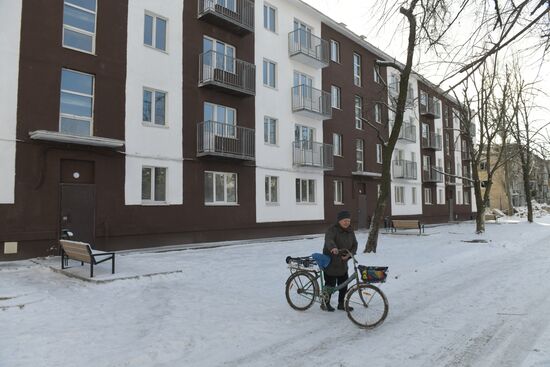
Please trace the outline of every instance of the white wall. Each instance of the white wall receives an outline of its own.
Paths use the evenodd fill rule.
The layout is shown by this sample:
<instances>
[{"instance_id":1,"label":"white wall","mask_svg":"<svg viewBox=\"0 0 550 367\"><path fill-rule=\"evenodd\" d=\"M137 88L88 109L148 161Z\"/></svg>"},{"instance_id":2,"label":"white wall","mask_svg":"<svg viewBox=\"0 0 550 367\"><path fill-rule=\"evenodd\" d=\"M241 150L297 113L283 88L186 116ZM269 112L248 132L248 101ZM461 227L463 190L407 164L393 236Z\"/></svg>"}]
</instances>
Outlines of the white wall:
<instances>
[{"instance_id":1,"label":"white wall","mask_svg":"<svg viewBox=\"0 0 550 367\"><path fill-rule=\"evenodd\" d=\"M439 165L439 161L441 161L440 167L442 172L446 171L445 170L444 148L444 138L445 132L443 124L442 113L442 101L438 99L440 115L439 118L434 118L434 132L440 134L441 138L442 149L438 151L436 149L435 155L436 159L433 164L437 166ZM444 206L447 207L446 198L445 182L447 179L443 174L443 183L436 183L436 188L435 197L433 198L433 202L440 206ZM441 192L441 201L437 203L439 192Z\"/></svg>"},{"instance_id":2,"label":"white wall","mask_svg":"<svg viewBox=\"0 0 550 367\"><path fill-rule=\"evenodd\" d=\"M455 173L458 177L463 175L463 169L461 151L461 140L460 133L461 127L459 118L454 116L458 116L458 112L453 108L453 139L455 146L454 157L455 161L454 164ZM463 187L461 179L456 179L455 194L455 204L463 204ZM459 165L459 172L457 169L457 162Z\"/></svg>"},{"instance_id":3,"label":"white wall","mask_svg":"<svg viewBox=\"0 0 550 367\"><path fill-rule=\"evenodd\" d=\"M319 119L312 119L293 113L291 103L291 90L294 70L307 74L313 78L313 86L321 90L322 74L321 69L315 69L297 61L290 59L288 48L288 35L293 29L294 18L312 26L314 35L321 37L321 22L317 15L302 4L289 0L275 0L266 2L277 9L277 19L276 34L263 28L263 1L255 1L255 63L257 67L256 75L257 87L255 100L256 118L256 204L257 222L295 221L302 220L324 220L324 174L322 169L293 167L292 144L294 140L294 129L296 124L304 125L315 128L315 141L323 142L323 121ZM316 204L296 204L295 193L295 178L316 179ZM266 204L264 184L266 175L279 177L279 205ZM264 115L278 119L278 146L271 146L264 144ZM263 86L263 58L277 62L277 85L274 89Z\"/></svg>"},{"instance_id":4,"label":"white wall","mask_svg":"<svg viewBox=\"0 0 550 367\"><path fill-rule=\"evenodd\" d=\"M14 195L15 185L15 161L16 147L17 103L20 41L22 0L0 1L0 84L0 99L1 103L0 116L0 204L12 204L16 201Z\"/></svg>"},{"instance_id":5,"label":"white wall","mask_svg":"<svg viewBox=\"0 0 550 367\"><path fill-rule=\"evenodd\" d=\"M143 165L167 168L167 204L183 204L182 125L182 86L183 82L182 55L182 28L183 0L130 0L129 4L128 19L128 38L126 96L126 119L125 124L126 156L125 205L141 205L141 173ZM144 125L142 121L142 98L144 86L167 92L166 127ZM168 19L167 28L167 51L163 52L144 45L143 41L144 31L144 15L146 10Z\"/></svg>"}]
</instances>

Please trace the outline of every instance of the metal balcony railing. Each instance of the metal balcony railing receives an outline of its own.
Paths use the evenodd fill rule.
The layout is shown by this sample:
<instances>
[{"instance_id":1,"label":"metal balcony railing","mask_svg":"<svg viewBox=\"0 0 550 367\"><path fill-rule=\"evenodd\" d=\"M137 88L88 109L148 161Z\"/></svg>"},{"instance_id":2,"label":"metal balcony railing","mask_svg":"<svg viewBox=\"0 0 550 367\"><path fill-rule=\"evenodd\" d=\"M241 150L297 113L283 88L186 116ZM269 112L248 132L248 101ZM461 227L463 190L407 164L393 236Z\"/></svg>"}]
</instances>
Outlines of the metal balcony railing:
<instances>
[{"instance_id":1,"label":"metal balcony railing","mask_svg":"<svg viewBox=\"0 0 550 367\"><path fill-rule=\"evenodd\" d=\"M426 168L423 171L423 182L443 183L443 174L440 172L444 172L443 171L441 167L436 167L433 166Z\"/></svg>"},{"instance_id":2,"label":"metal balcony railing","mask_svg":"<svg viewBox=\"0 0 550 367\"><path fill-rule=\"evenodd\" d=\"M212 50L199 55L199 87L210 85L231 90L240 94L255 95L255 65Z\"/></svg>"},{"instance_id":3,"label":"metal balcony railing","mask_svg":"<svg viewBox=\"0 0 550 367\"><path fill-rule=\"evenodd\" d=\"M427 137L426 135L425 137L423 133L422 140L422 148L427 149L442 150L442 136L433 132L430 132Z\"/></svg>"},{"instance_id":4,"label":"metal balcony railing","mask_svg":"<svg viewBox=\"0 0 550 367\"><path fill-rule=\"evenodd\" d=\"M299 166L317 167L325 170L329 170L333 169L333 145L321 143L307 140L293 141L293 164Z\"/></svg>"},{"instance_id":5,"label":"metal balcony railing","mask_svg":"<svg viewBox=\"0 0 550 367\"><path fill-rule=\"evenodd\" d=\"M392 165L393 175L394 178L410 179L417 180L417 162L404 160L394 160Z\"/></svg>"},{"instance_id":6,"label":"metal balcony railing","mask_svg":"<svg viewBox=\"0 0 550 367\"><path fill-rule=\"evenodd\" d=\"M198 0L198 18L203 19L226 28L237 33L254 32L254 2L249 0Z\"/></svg>"},{"instance_id":7,"label":"metal balcony railing","mask_svg":"<svg viewBox=\"0 0 550 367\"><path fill-rule=\"evenodd\" d=\"M331 98L330 93L317 89L307 85L299 85L292 88L291 95L292 93L292 108L293 112L300 113L312 118L317 118L329 119L332 117Z\"/></svg>"},{"instance_id":8,"label":"metal balcony railing","mask_svg":"<svg viewBox=\"0 0 550 367\"><path fill-rule=\"evenodd\" d=\"M416 125L415 125L411 123L403 123L400 131L399 138L399 139L404 140L408 142L416 142Z\"/></svg>"},{"instance_id":9,"label":"metal balcony railing","mask_svg":"<svg viewBox=\"0 0 550 367\"><path fill-rule=\"evenodd\" d=\"M289 33L288 37L289 51L289 56L299 61L315 68L323 68L329 65L329 45L327 41L312 34L311 32L304 29L297 29Z\"/></svg>"},{"instance_id":10,"label":"metal balcony railing","mask_svg":"<svg viewBox=\"0 0 550 367\"><path fill-rule=\"evenodd\" d=\"M441 116L440 107L440 103L436 103L433 97L428 97L425 99L421 99L420 108L420 112L421 116L424 116L432 118L440 118Z\"/></svg>"},{"instance_id":11,"label":"metal balcony railing","mask_svg":"<svg viewBox=\"0 0 550 367\"><path fill-rule=\"evenodd\" d=\"M199 122L197 128L197 156L207 156L205 155L217 156L247 160L255 160L255 133L254 129L247 128L225 123L212 121Z\"/></svg>"}]
</instances>

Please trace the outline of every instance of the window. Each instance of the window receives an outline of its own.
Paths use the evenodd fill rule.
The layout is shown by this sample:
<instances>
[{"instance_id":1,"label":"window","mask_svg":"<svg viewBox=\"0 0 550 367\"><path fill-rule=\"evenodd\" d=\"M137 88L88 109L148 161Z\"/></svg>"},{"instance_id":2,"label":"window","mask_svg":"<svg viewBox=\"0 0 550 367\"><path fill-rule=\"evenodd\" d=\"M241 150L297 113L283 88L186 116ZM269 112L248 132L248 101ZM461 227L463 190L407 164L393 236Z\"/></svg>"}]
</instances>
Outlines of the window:
<instances>
[{"instance_id":1,"label":"window","mask_svg":"<svg viewBox=\"0 0 550 367\"><path fill-rule=\"evenodd\" d=\"M330 42L330 56L331 60L335 62L340 63L340 46L339 42L332 40Z\"/></svg>"},{"instance_id":2,"label":"window","mask_svg":"<svg viewBox=\"0 0 550 367\"><path fill-rule=\"evenodd\" d=\"M336 156L342 156L342 140L343 138L341 134L333 133L333 155Z\"/></svg>"},{"instance_id":3,"label":"window","mask_svg":"<svg viewBox=\"0 0 550 367\"><path fill-rule=\"evenodd\" d=\"M430 170L431 162L431 157L428 155L423 155L423 169L424 171L428 171Z\"/></svg>"},{"instance_id":4,"label":"window","mask_svg":"<svg viewBox=\"0 0 550 367\"><path fill-rule=\"evenodd\" d=\"M315 133L315 129L307 126L299 125L295 125L295 140L298 141L307 143L308 147L308 149L312 149L312 144L311 144L314 140Z\"/></svg>"},{"instance_id":5,"label":"window","mask_svg":"<svg viewBox=\"0 0 550 367\"><path fill-rule=\"evenodd\" d=\"M144 44L163 51L166 51L167 21L167 19L149 13L145 13L144 20Z\"/></svg>"},{"instance_id":6,"label":"window","mask_svg":"<svg viewBox=\"0 0 550 367\"><path fill-rule=\"evenodd\" d=\"M462 199L463 201L462 192L461 190L457 190L457 203L458 205L462 205Z\"/></svg>"},{"instance_id":7,"label":"window","mask_svg":"<svg viewBox=\"0 0 550 367\"><path fill-rule=\"evenodd\" d=\"M381 185L379 184L377 184L377 198L381 197L380 196L381 190Z\"/></svg>"},{"instance_id":8,"label":"window","mask_svg":"<svg viewBox=\"0 0 550 367\"><path fill-rule=\"evenodd\" d=\"M447 133L445 135L445 150L447 155L450 155L450 135L451 134Z\"/></svg>"},{"instance_id":9,"label":"window","mask_svg":"<svg viewBox=\"0 0 550 367\"><path fill-rule=\"evenodd\" d=\"M272 88L276 88L276 63L264 59L263 62L263 83L264 85Z\"/></svg>"},{"instance_id":10,"label":"window","mask_svg":"<svg viewBox=\"0 0 550 367\"><path fill-rule=\"evenodd\" d=\"M480 170L486 170L487 164L485 161L481 161L483 162L480 162L479 166Z\"/></svg>"},{"instance_id":11,"label":"window","mask_svg":"<svg viewBox=\"0 0 550 367\"><path fill-rule=\"evenodd\" d=\"M428 103L428 97L425 91L420 91L420 104L425 107L427 107Z\"/></svg>"},{"instance_id":12,"label":"window","mask_svg":"<svg viewBox=\"0 0 550 367\"><path fill-rule=\"evenodd\" d=\"M331 86L331 107L340 109L341 103L341 90L339 87L335 86Z\"/></svg>"},{"instance_id":13,"label":"window","mask_svg":"<svg viewBox=\"0 0 550 367\"><path fill-rule=\"evenodd\" d=\"M95 53L95 42L96 20L97 11L96 6L96 0L65 0L63 14L63 38L62 42L63 46L69 48L91 53Z\"/></svg>"},{"instance_id":14,"label":"window","mask_svg":"<svg viewBox=\"0 0 550 367\"><path fill-rule=\"evenodd\" d=\"M434 111L436 116L441 116L441 104L440 100L436 99L434 99Z\"/></svg>"},{"instance_id":15,"label":"window","mask_svg":"<svg viewBox=\"0 0 550 367\"><path fill-rule=\"evenodd\" d=\"M167 169L160 167L142 167L142 202L166 202L166 179Z\"/></svg>"},{"instance_id":16,"label":"window","mask_svg":"<svg viewBox=\"0 0 550 367\"><path fill-rule=\"evenodd\" d=\"M382 81L380 71L380 66L376 64L374 64L374 81L377 83L381 83Z\"/></svg>"},{"instance_id":17,"label":"window","mask_svg":"<svg viewBox=\"0 0 550 367\"><path fill-rule=\"evenodd\" d=\"M411 83L409 83L408 86L407 101L407 105L408 103L411 108L413 106L414 96L414 90Z\"/></svg>"},{"instance_id":18,"label":"window","mask_svg":"<svg viewBox=\"0 0 550 367\"><path fill-rule=\"evenodd\" d=\"M353 66L354 84L357 86L361 86L361 57L359 54L355 53L353 55Z\"/></svg>"},{"instance_id":19,"label":"window","mask_svg":"<svg viewBox=\"0 0 550 367\"><path fill-rule=\"evenodd\" d=\"M234 74L236 69L236 48L233 46L210 37L204 36L203 41L202 72L205 76L214 77L214 70L219 69Z\"/></svg>"},{"instance_id":20,"label":"window","mask_svg":"<svg viewBox=\"0 0 550 367\"><path fill-rule=\"evenodd\" d=\"M398 94L399 92L399 81L400 79L398 75L394 74L392 74L390 78L390 82L389 87L391 93L394 94Z\"/></svg>"},{"instance_id":21,"label":"window","mask_svg":"<svg viewBox=\"0 0 550 367\"><path fill-rule=\"evenodd\" d=\"M343 182L340 180L335 180L333 181L334 189L334 204L343 204Z\"/></svg>"},{"instance_id":22,"label":"window","mask_svg":"<svg viewBox=\"0 0 550 367\"><path fill-rule=\"evenodd\" d=\"M357 139L356 142L356 171L360 172L364 170L364 141L361 139Z\"/></svg>"},{"instance_id":23,"label":"window","mask_svg":"<svg viewBox=\"0 0 550 367\"><path fill-rule=\"evenodd\" d=\"M468 191L464 191L464 204L466 205L470 205L470 192Z\"/></svg>"},{"instance_id":24,"label":"window","mask_svg":"<svg viewBox=\"0 0 550 367\"><path fill-rule=\"evenodd\" d=\"M204 107L205 134L209 134L204 138L204 144L211 144L211 148L213 149L215 144L214 138L215 136L230 137L236 137L236 110L226 106L205 102Z\"/></svg>"},{"instance_id":25,"label":"window","mask_svg":"<svg viewBox=\"0 0 550 367\"><path fill-rule=\"evenodd\" d=\"M375 116L375 120L377 123L381 123L382 121L382 107L381 105L377 103L374 107Z\"/></svg>"},{"instance_id":26,"label":"window","mask_svg":"<svg viewBox=\"0 0 550 367\"><path fill-rule=\"evenodd\" d=\"M158 125L166 125L166 97L167 93L162 91L155 90L147 88L143 88L143 122Z\"/></svg>"},{"instance_id":27,"label":"window","mask_svg":"<svg viewBox=\"0 0 550 367\"><path fill-rule=\"evenodd\" d=\"M429 142L430 128L431 127L427 124L426 123L422 123L422 135L423 139L424 139L428 142Z\"/></svg>"},{"instance_id":28,"label":"window","mask_svg":"<svg viewBox=\"0 0 550 367\"><path fill-rule=\"evenodd\" d=\"M398 204L405 204L404 191L404 187L402 186L395 186L394 189L395 199L395 203Z\"/></svg>"},{"instance_id":29,"label":"window","mask_svg":"<svg viewBox=\"0 0 550 367\"><path fill-rule=\"evenodd\" d=\"M276 9L270 5L264 4L264 28L272 32L276 32Z\"/></svg>"},{"instance_id":30,"label":"window","mask_svg":"<svg viewBox=\"0 0 550 367\"><path fill-rule=\"evenodd\" d=\"M277 120L273 118L269 117L265 116L267 117L264 117L264 142L268 144L275 145L277 144Z\"/></svg>"},{"instance_id":31,"label":"window","mask_svg":"<svg viewBox=\"0 0 550 367\"><path fill-rule=\"evenodd\" d=\"M381 144L377 144L376 146L377 158L377 162L378 164L382 164L383 162L383 155L382 146Z\"/></svg>"},{"instance_id":32,"label":"window","mask_svg":"<svg viewBox=\"0 0 550 367\"><path fill-rule=\"evenodd\" d=\"M274 176L265 176L265 199L266 203L273 204L279 203L278 202L278 177Z\"/></svg>"},{"instance_id":33,"label":"window","mask_svg":"<svg viewBox=\"0 0 550 367\"><path fill-rule=\"evenodd\" d=\"M61 81L60 104L60 124L59 131L66 134L82 136L89 136L93 135L93 113L94 91L94 78L91 74L86 74L67 69L62 69Z\"/></svg>"},{"instance_id":34,"label":"window","mask_svg":"<svg viewBox=\"0 0 550 367\"><path fill-rule=\"evenodd\" d=\"M437 204L444 204L443 195L443 191L442 189L438 189L437 194L438 195L437 198Z\"/></svg>"},{"instance_id":35,"label":"window","mask_svg":"<svg viewBox=\"0 0 550 367\"><path fill-rule=\"evenodd\" d=\"M355 126L358 129L362 129L362 101L361 97L357 96L355 96Z\"/></svg>"},{"instance_id":36,"label":"window","mask_svg":"<svg viewBox=\"0 0 550 367\"><path fill-rule=\"evenodd\" d=\"M432 192L430 188L424 188L424 203L429 205L432 204Z\"/></svg>"},{"instance_id":37,"label":"window","mask_svg":"<svg viewBox=\"0 0 550 367\"><path fill-rule=\"evenodd\" d=\"M309 179L296 179L296 203L315 203L315 180Z\"/></svg>"},{"instance_id":38,"label":"window","mask_svg":"<svg viewBox=\"0 0 550 367\"><path fill-rule=\"evenodd\" d=\"M237 173L213 172L205 171L205 204L237 204Z\"/></svg>"},{"instance_id":39,"label":"window","mask_svg":"<svg viewBox=\"0 0 550 367\"><path fill-rule=\"evenodd\" d=\"M411 195L412 203L413 205L417 204L416 191L416 187L411 187Z\"/></svg>"}]
</instances>

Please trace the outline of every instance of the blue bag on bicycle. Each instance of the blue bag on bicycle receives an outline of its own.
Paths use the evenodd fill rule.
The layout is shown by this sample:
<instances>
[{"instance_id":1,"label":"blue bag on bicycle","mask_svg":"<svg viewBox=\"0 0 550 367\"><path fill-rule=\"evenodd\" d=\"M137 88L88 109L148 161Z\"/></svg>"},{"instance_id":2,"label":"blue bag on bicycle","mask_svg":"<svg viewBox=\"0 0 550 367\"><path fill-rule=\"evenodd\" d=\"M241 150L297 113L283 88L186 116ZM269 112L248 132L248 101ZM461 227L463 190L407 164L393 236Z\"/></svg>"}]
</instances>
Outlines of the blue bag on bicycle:
<instances>
[{"instance_id":1,"label":"blue bag on bicycle","mask_svg":"<svg viewBox=\"0 0 550 367\"><path fill-rule=\"evenodd\" d=\"M319 268L324 269L330 264L331 260L330 256L325 255L320 253L315 253L311 255L311 256L316 262L319 267Z\"/></svg>"}]
</instances>

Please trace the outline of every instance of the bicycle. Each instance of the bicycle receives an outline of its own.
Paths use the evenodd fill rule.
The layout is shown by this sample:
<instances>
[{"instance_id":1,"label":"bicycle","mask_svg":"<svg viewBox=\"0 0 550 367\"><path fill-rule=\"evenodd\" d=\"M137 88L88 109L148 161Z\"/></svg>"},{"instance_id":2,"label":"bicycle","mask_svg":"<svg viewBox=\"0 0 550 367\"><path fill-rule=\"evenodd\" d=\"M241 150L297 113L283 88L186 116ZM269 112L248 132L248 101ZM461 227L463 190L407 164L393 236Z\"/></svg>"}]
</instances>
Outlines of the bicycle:
<instances>
[{"instance_id":1,"label":"bicycle","mask_svg":"<svg viewBox=\"0 0 550 367\"><path fill-rule=\"evenodd\" d=\"M385 294L377 287L370 283L385 282L388 267L368 266L359 265L354 255L346 249L347 253L353 261L354 273L342 284L336 287L329 287L324 284L323 269L317 263L313 256L293 258L289 256L285 259L291 273L285 284L285 293L287 301L292 308L299 311L304 311L308 309L316 302L327 305L331 295L355 281L346 293L344 307L348 317L353 323L362 328L371 329L381 325L387 316L389 307Z\"/></svg>"}]
</instances>

